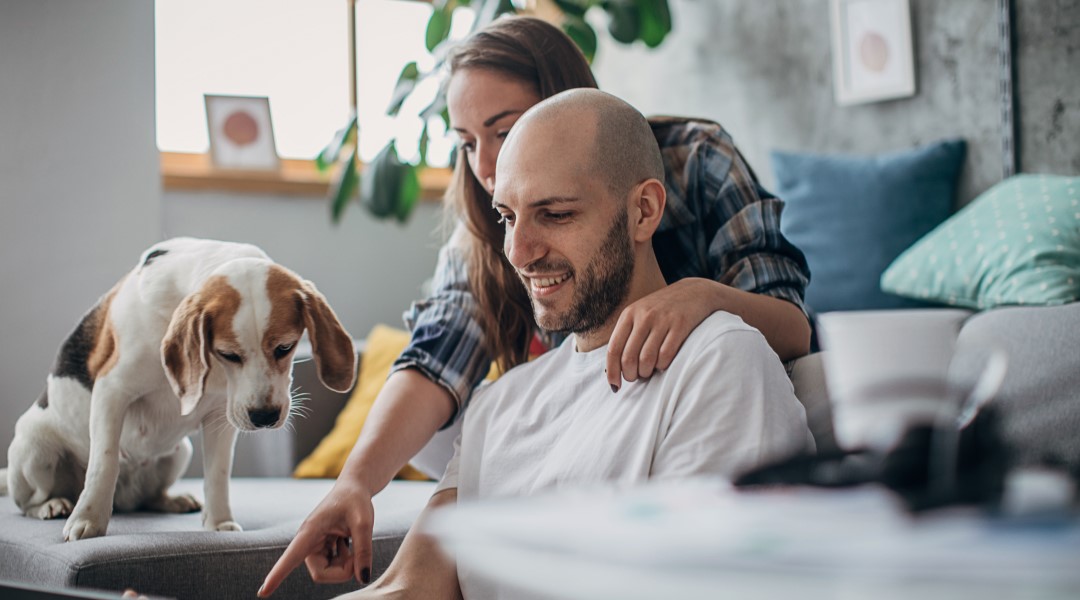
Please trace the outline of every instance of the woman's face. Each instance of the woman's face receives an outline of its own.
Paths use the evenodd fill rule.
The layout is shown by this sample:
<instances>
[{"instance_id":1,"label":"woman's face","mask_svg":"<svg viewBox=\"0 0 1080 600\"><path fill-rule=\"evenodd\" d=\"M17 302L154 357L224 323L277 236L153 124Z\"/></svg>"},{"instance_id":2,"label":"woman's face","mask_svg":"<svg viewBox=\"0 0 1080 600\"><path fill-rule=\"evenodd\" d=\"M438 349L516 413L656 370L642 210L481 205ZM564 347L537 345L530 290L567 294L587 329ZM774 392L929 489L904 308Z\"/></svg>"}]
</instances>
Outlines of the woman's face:
<instances>
[{"instance_id":1,"label":"woman's face","mask_svg":"<svg viewBox=\"0 0 1080 600\"><path fill-rule=\"evenodd\" d=\"M473 174L489 194L493 193L495 181L495 166L498 153L509 130L523 113L541 100L533 87L495 71L484 69L464 69L455 73L451 79L447 91L447 100L451 126L460 138L459 151L464 153Z\"/></svg>"}]
</instances>

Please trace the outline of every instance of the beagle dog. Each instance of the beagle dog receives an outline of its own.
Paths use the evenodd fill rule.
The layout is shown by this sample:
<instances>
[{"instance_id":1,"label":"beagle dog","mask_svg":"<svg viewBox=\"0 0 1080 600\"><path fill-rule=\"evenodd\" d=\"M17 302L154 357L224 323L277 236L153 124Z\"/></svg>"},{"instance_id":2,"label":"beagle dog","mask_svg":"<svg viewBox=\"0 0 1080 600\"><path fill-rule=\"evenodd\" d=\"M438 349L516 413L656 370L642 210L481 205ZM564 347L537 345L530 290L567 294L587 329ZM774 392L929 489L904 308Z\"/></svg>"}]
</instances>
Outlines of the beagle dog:
<instances>
[{"instance_id":1,"label":"beagle dog","mask_svg":"<svg viewBox=\"0 0 1080 600\"><path fill-rule=\"evenodd\" d=\"M186 470L193 451L188 434L201 428L204 453L204 529L222 531L241 530L231 514L228 486L237 431L282 428L292 411L292 357L303 332L307 330L320 380L331 390L346 392L354 383L357 362L351 339L324 298L311 283L271 261L263 251L252 245L178 237L156 245L144 252L135 268L98 301L64 342L41 397L20 418L8 453L7 488L24 515L46 519L67 517L63 539L70 541L105 535L112 511L148 510L179 513L200 510L200 503L189 495L169 496L168 489Z\"/></svg>"}]
</instances>

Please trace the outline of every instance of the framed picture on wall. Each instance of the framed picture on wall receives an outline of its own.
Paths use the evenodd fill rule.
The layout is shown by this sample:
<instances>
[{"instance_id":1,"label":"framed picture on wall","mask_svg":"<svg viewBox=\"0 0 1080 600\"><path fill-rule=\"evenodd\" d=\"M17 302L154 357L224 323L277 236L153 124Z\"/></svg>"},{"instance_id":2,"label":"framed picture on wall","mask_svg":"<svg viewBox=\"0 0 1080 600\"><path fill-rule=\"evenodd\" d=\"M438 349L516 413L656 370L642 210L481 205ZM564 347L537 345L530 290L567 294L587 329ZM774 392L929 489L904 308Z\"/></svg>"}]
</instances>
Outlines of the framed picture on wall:
<instances>
[{"instance_id":1,"label":"framed picture on wall","mask_svg":"<svg viewBox=\"0 0 1080 600\"><path fill-rule=\"evenodd\" d=\"M215 95L204 95L212 164L217 168L225 169L271 171L278 170L280 163L275 144L268 97Z\"/></svg>"},{"instance_id":2,"label":"framed picture on wall","mask_svg":"<svg viewBox=\"0 0 1080 600\"><path fill-rule=\"evenodd\" d=\"M911 96L916 92L909 0L830 0L833 66L836 101L840 104L847 105Z\"/></svg>"}]
</instances>

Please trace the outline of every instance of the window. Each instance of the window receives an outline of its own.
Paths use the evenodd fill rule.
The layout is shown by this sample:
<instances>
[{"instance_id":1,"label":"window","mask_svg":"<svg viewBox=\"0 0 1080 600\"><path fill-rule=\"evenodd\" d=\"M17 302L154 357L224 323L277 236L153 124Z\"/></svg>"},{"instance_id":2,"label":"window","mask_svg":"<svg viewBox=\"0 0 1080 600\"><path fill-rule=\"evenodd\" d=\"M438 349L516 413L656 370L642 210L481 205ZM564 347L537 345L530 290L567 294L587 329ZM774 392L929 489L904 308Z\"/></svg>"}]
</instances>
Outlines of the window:
<instances>
[{"instance_id":1,"label":"window","mask_svg":"<svg viewBox=\"0 0 1080 600\"><path fill-rule=\"evenodd\" d=\"M312 159L346 122L349 109L347 0L156 0L156 60L157 144L162 152L206 153L208 149L203 93L269 96L278 155L284 158ZM358 104L361 160L371 160L396 133L399 154L406 159L413 157L422 125L415 116L434 94L438 83L431 77L413 95L396 119L384 114L398 76L405 64L416 59L422 70L430 69L434 61L424 46L425 29L432 10L428 3L402 0L356 0ZM430 123L429 163L445 166L452 145L439 118ZM456 12L451 37L463 37L470 27L472 15L460 10Z\"/></svg>"}]
</instances>

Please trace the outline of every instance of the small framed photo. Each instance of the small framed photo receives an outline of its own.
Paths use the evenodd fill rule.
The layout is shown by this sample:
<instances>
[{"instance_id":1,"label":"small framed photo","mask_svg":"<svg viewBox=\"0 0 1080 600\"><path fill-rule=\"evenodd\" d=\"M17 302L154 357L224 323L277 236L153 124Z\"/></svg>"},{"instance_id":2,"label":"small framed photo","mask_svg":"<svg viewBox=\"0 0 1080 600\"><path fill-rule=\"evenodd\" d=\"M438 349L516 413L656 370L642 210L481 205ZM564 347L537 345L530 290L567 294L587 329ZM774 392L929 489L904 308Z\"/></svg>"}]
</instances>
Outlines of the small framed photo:
<instances>
[{"instance_id":1,"label":"small framed photo","mask_svg":"<svg viewBox=\"0 0 1080 600\"><path fill-rule=\"evenodd\" d=\"M239 170L274 171L279 169L280 162L276 149L268 97L213 95L204 95L207 119L212 164L217 168Z\"/></svg>"},{"instance_id":2,"label":"small framed photo","mask_svg":"<svg viewBox=\"0 0 1080 600\"><path fill-rule=\"evenodd\" d=\"M914 57L911 28L911 14L909 0L830 0L833 67L836 100L841 106L911 96L915 94Z\"/></svg>"}]
</instances>

